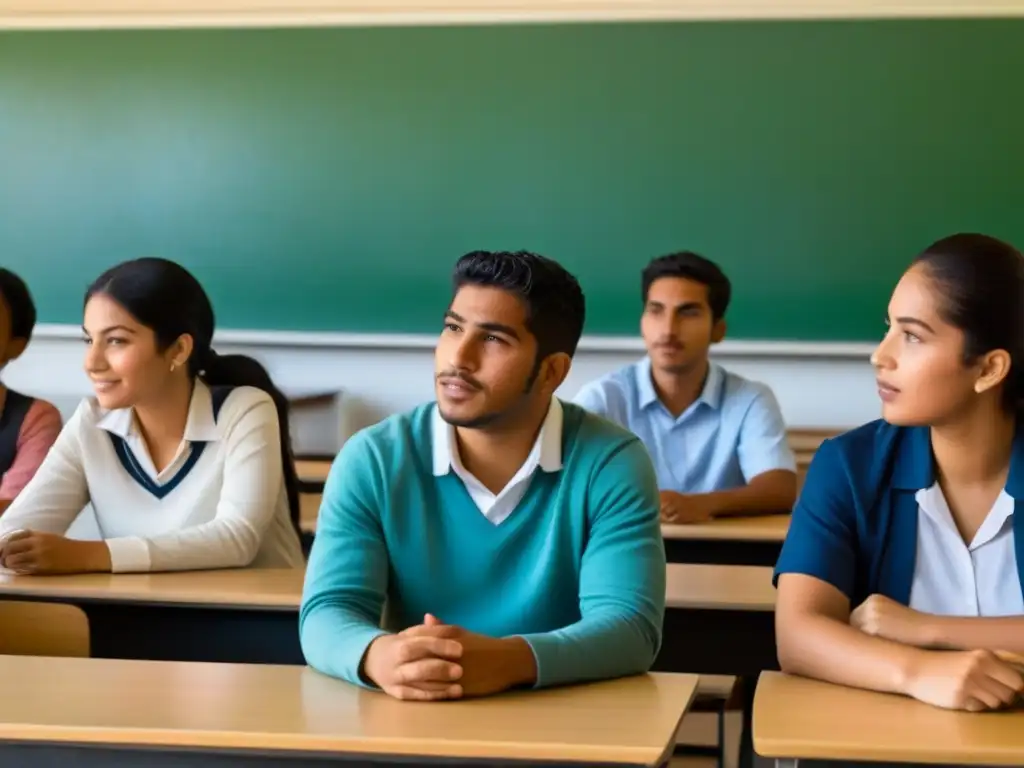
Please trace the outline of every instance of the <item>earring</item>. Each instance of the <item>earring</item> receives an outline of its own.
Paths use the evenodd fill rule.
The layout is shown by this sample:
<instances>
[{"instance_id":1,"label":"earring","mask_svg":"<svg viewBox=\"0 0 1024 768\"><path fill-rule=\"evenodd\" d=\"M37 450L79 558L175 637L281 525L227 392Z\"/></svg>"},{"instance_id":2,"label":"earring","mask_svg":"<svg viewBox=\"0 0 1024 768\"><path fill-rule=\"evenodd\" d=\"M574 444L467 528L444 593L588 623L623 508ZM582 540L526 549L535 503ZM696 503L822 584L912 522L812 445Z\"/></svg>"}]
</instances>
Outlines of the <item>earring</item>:
<instances>
[{"instance_id":1,"label":"earring","mask_svg":"<svg viewBox=\"0 0 1024 768\"><path fill-rule=\"evenodd\" d=\"M171 365L170 366L170 370L173 374L177 367L177 363L172 361Z\"/></svg>"}]
</instances>

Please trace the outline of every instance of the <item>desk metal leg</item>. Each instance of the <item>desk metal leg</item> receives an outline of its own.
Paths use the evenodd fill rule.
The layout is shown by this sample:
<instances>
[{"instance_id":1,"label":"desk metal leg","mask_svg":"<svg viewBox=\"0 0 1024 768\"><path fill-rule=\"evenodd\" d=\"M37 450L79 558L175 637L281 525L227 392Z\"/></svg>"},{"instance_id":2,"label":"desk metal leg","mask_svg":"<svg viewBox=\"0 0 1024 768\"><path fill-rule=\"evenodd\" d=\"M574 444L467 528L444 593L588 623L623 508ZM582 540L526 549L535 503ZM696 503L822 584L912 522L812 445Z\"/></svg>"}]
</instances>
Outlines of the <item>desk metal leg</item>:
<instances>
[{"instance_id":1,"label":"desk metal leg","mask_svg":"<svg viewBox=\"0 0 1024 768\"><path fill-rule=\"evenodd\" d=\"M752 716L754 695L758 677L745 675L740 678L742 698L742 722L740 738L739 761L739 768L755 768L755 756L753 748L752 732Z\"/></svg>"},{"instance_id":2,"label":"desk metal leg","mask_svg":"<svg viewBox=\"0 0 1024 768\"><path fill-rule=\"evenodd\" d=\"M777 758L775 761L775 768L798 768L799 760L790 758Z\"/></svg>"}]
</instances>

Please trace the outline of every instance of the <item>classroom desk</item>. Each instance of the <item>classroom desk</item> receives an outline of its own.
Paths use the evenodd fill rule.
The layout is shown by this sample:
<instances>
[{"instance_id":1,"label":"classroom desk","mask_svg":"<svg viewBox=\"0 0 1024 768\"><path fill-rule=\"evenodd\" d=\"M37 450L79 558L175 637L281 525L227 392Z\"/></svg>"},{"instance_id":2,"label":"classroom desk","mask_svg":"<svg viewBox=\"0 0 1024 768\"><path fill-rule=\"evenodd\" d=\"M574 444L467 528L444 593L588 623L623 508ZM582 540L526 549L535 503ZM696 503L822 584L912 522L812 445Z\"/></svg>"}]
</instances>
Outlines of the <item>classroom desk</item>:
<instances>
[{"instance_id":1,"label":"classroom desk","mask_svg":"<svg viewBox=\"0 0 1024 768\"><path fill-rule=\"evenodd\" d=\"M661 526L668 562L676 563L729 565L774 566L777 560L790 523L791 516L786 514L721 518L705 523L686 525L674 525L666 524Z\"/></svg>"},{"instance_id":2,"label":"classroom desk","mask_svg":"<svg viewBox=\"0 0 1024 768\"><path fill-rule=\"evenodd\" d=\"M318 493L310 493L302 492L299 497L300 503L300 527L303 533L311 537L315 534L319 511L322 501L322 494Z\"/></svg>"},{"instance_id":3,"label":"classroom desk","mask_svg":"<svg viewBox=\"0 0 1024 768\"><path fill-rule=\"evenodd\" d=\"M332 465L332 461L319 459L297 459L294 463L299 482L300 491L307 493L322 493L324 486Z\"/></svg>"},{"instance_id":4,"label":"classroom desk","mask_svg":"<svg viewBox=\"0 0 1024 768\"><path fill-rule=\"evenodd\" d=\"M775 566L790 523L790 514L780 514L751 517L722 518L705 523L689 525L661 525L668 563L730 565ZM316 468L305 466L323 463L314 461L297 461L296 465L300 475L303 491L300 495L301 513L301 527L306 540L307 550L315 536L323 483Z\"/></svg>"},{"instance_id":5,"label":"classroom desk","mask_svg":"<svg viewBox=\"0 0 1024 768\"><path fill-rule=\"evenodd\" d=\"M0 657L0 678L14 695L0 697L0 764L102 766L189 766L193 768L281 765L304 767L337 762L380 765L457 764L656 766L667 761L679 723L696 691L696 675L646 675L558 689L518 692L485 699L425 704L399 701L328 678L307 667L19 657Z\"/></svg>"},{"instance_id":6,"label":"classroom desk","mask_svg":"<svg viewBox=\"0 0 1024 768\"><path fill-rule=\"evenodd\" d=\"M1024 766L1024 708L994 713L966 713L943 710L903 697L859 690L767 671L759 679L754 703L753 734L755 752L763 757L775 759L776 765L794 767L798 760L895 762L902 763L931 764Z\"/></svg>"},{"instance_id":7,"label":"classroom desk","mask_svg":"<svg viewBox=\"0 0 1024 768\"><path fill-rule=\"evenodd\" d=\"M236 569L215 571L150 574L52 576L0 576L0 598L56 601L78 605L89 615L93 653L97 657L231 662L305 664L298 641L297 617L305 572L300 569ZM776 667L774 637L774 594L770 568L747 566L671 565L667 567L666 611L662 649L654 665L658 671L751 676Z\"/></svg>"},{"instance_id":8,"label":"classroom desk","mask_svg":"<svg viewBox=\"0 0 1024 768\"><path fill-rule=\"evenodd\" d=\"M184 660L255 663L305 664L298 640L297 616L303 583L304 569L234 569L180 573L53 576L28 576L0 575L0 598L62 602L80 606L89 617L92 655L105 658Z\"/></svg>"},{"instance_id":9,"label":"classroom desk","mask_svg":"<svg viewBox=\"0 0 1024 768\"><path fill-rule=\"evenodd\" d=\"M771 583L772 569L758 566L730 566L669 564L667 568L666 610L664 625L664 641L654 667L659 670L756 677L763 669L777 669L774 627L775 591Z\"/></svg>"},{"instance_id":10,"label":"classroom desk","mask_svg":"<svg viewBox=\"0 0 1024 768\"><path fill-rule=\"evenodd\" d=\"M775 592L772 582L772 569L768 567L678 564L668 564L667 569L666 608L662 646L653 666L656 671L690 672L709 675L731 675L739 677L743 717L741 736L741 766L745 768L752 763L751 728L754 689L758 675L764 670L778 669L774 622Z\"/></svg>"}]
</instances>

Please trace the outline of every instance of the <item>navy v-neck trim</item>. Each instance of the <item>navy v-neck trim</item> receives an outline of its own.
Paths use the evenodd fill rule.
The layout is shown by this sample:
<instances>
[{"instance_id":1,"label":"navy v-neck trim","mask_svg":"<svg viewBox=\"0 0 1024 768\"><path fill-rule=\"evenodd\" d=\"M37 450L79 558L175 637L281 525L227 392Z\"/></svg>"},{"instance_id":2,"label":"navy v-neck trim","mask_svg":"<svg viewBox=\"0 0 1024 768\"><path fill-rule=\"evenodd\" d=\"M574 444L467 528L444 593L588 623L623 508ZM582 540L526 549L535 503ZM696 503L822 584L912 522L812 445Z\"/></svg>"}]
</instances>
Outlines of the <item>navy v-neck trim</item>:
<instances>
[{"instance_id":1,"label":"navy v-neck trim","mask_svg":"<svg viewBox=\"0 0 1024 768\"><path fill-rule=\"evenodd\" d=\"M207 444L206 442L192 442L190 446L191 452L188 458L175 475L167 483L157 484L140 466L136 457L129 447L125 439L118 435L108 432L116 454L124 468L132 479L158 499L162 499L172 492L188 475L200 458ZM210 386L212 410L214 421L218 420L222 406L234 388L229 386Z\"/></svg>"},{"instance_id":2,"label":"navy v-neck trim","mask_svg":"<svg viewBox=\"0 0 1024 768\"><path fill-rule=\"evenodd\" d=\"M191 444L191 453L182 466L169 481L163 484L158 484L144 471L125 440L119 436L112 433L108 433L116 453L123 467L136 482L158 499L162 499L172 492L187 476L197 463L207 444L203 442L196 442Z\"/></svg>"}]
</instances>

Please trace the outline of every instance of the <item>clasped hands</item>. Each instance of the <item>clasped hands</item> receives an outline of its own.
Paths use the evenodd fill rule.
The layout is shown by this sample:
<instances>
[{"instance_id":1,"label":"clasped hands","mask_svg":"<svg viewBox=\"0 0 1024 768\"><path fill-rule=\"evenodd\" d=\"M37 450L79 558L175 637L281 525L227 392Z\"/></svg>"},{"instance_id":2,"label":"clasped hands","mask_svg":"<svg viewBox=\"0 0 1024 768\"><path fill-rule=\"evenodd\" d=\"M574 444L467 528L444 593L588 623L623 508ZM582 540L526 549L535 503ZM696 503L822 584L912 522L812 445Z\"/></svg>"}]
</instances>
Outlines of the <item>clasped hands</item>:
<instances>
[{"instance_id":1,"label":"clasped hands","mask_svg":"<svg viewBox=\"0 0 1024 768\"><path fill-rule=\"evenodd\" d=\"M446 624L428 613L422 623L395 634L380 636L371 643L365 654L362 667L363 676L394 698L406 700L431 701L490 695L513 687L532 683L536 676L535 662L529 645L521 638L494 638L471 632L459 626Z\"/></svg>"},{"instance_id":2,"label":"clasped hands","mask_svg":"<svg viewBox=\"0 0 1024 768\"><path fill-rule=\"evenodd\" d=\"M901 685L904 693L921 701L943 708L973 711L996 710L1012 704L1024 693L1024 659L1008 653L996 653L986 650L936 650L940 645L935 616L917 611L879 594L873 594L850 614L850 625L867 634L920 649L907 669Z\"/></svg>"}]
</instances>

